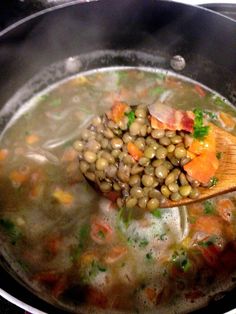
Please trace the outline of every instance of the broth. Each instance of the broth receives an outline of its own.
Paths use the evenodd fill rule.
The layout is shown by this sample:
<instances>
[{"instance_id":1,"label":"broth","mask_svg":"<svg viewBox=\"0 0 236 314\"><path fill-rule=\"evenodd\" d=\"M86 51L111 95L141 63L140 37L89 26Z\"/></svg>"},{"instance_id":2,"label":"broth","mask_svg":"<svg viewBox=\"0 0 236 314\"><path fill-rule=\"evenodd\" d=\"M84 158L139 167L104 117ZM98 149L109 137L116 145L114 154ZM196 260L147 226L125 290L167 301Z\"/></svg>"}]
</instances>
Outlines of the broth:
<instances>
[{"instance_id":1,"label":"broth","mask_svg":"<svg viewBox=\"0 0 236 314\"><path fill-rule=\"evenodd\" d=\"M211 121L236 135L235 124L235 109L219 95L195 82L171 73L147 68L116 68L87 72L58 83L34 97L17 112L2 133L0 145L0 192L0 235L2 252L10 260L14 261L14 268L19 272L21 279L42 295L48 295L49 301L65 309L87 313L112 310L130 313L152 313L157 310L161 313L182 313L204 305L207 301L209 296L233 286L231 279L235 270L236 254L235 238L236 232L236 194L232 193L200 203L178 208L157 209L154 214L147 211L120 209L92 189L79 170L78 153L73 147L74 142L94 116L102 114L110 108L116 99L122 100L132 106L141 104L148 105L158 99L166 101L169 105L182 110L192 110L197 107L206 110Z\"/></svg>"}]
</instances>

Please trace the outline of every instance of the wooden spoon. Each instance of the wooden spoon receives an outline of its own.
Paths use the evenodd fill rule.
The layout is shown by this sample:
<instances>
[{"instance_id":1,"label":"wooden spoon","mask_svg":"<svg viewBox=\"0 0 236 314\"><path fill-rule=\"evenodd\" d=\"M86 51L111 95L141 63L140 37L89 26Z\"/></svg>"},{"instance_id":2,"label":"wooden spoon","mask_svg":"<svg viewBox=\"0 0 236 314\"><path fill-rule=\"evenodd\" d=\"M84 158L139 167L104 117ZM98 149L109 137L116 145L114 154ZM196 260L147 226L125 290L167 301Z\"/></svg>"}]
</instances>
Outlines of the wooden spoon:
<instances>
[{"instance_id":1,"label":"wooden spoon","mask_svg":"<svg viewBox=\"0 0 236 314\"><path fill-rule=\"evenodd\" d=\"M161 207L171 207L184 205L200 201L222 194L229 192L236 191L236 137L216 126L212 124L210 125L214 130L216 134L216 151L222 153L221 159L219 161L219 167L217 170L215 176L219 179L216 185L210 188L206 188L202 187L199 188L200 196L196 199L183 198L179 201L173 201L169 200Z\"/></svg>"}]
</instances>

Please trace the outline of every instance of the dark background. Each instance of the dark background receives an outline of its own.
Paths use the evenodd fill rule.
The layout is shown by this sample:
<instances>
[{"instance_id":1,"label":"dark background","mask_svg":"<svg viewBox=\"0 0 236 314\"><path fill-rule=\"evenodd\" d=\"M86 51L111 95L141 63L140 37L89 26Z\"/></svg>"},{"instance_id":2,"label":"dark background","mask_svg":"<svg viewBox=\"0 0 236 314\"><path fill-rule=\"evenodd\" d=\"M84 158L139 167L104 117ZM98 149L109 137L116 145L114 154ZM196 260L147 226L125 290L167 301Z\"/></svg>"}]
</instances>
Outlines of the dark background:
<instances>
[{"instance_id":1,"label":"dark background","mask_svg":"<svg viewBox=\"0 0 236 314\"><path fill-rule=\"evenodd\" d=\"M25 17L42 10L48 8L52 7L59 4L68 3L73 2L69 0L26 0L22 1L18 0L0 0L0 31L17 21ZM236 19L236 4L219 4L215 5L213 4L205 5L205 7L211 9L235 19ZM0 314L24 314L25 312L17 307L13 305L1 297L0 298Z\"/></svg>"}]
</instances>

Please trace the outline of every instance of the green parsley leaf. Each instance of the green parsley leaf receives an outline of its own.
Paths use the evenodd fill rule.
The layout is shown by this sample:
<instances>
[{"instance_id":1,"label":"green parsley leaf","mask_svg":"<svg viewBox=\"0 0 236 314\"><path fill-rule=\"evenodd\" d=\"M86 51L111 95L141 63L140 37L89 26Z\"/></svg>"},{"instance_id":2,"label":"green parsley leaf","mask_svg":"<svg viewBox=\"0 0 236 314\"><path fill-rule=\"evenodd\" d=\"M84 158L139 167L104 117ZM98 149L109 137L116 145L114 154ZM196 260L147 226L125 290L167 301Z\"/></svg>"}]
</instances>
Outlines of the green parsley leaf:
<instances>
[{"instance_id":1,"label":"green parsley leaf","mask_svg":"<svg viewBox=\"0 0 236 314\"><path fill-rule=\"evenodd\" d=\"M225 100L222 98L218 96L214 97L216 96L213 97L214 104L220 107L224 107L226 104Z\"/></svg>"},{"instance_id":2,"label":"green parsley leaf","mask_svg":"<svg viewBox=\"0 0 236 314\"><path fill-rule=\"evenodd\" d=\"M0 226L10 238L11 240L11 244L15 245L17 241L18 241L21 236L22 235L20 230L18 228L11 220L7 219L0 219Z\"/></svg>"},{"instance_id":3,"label":"green parsley leaf","mask_svg":"<svg viewBox=\"0 0 236 314\"><path fill-rule=\"evenodd\" d=\"M160 209L156 209L151 212L153 216L155 216L157 218L161 218L162 217L162 213L161 213Z\"/></svg>"},{"instance_id":4,"label":"green parsley leaf","mask_svg":"<svg viewBox=\"0 0 236 314\"><path fill-rule=\"evenodd\" d=\"M216 185L218 183L219 179L217 177L213 176L210 181L210 187L212 187Z\"/></svg>"},{"instance_id":5,"label":"green parsley leaf","mask_svg":"<svg viewBox=\"0 0 236 314\"><path fill-rule=\"evenodd\" d=\"M51 106L53 107L57 107L61 105L62 101L60 98L55 98L57 99L53 99L50 103Z\"/></svg>"},{"instance_id":6,"label":"green parsley leaf","mask_svg":"<svg viewBox=\"0 0 236 314\"><path fill-rule=\"evenodd\" d=\"M161 86L158 86L150 90L150 95L153 96L161 95L165 90L165 88Z\"/></svg>"},{"instance_id":7,"label":"green parsley leaf","mask_svg":"<svg viewBox=\"0 0 236 314\"><path fill-rule=\"evenodd\" d=\"M148 240L144 238L143 240L142 238L139 244L140 249L141 247L145 247L149 244Z\"/></svg>"},{"instance_id":8,"label":"green parsley leaf","mask_svg":"<svg viewBox=\"0 0 236 314\"><path fill-rule=\"evenodd\" d=\"M129 74L125 71L121 71L117 72L118 79L117 82L118 85L122 84L125 79L126 81L126 79L128 75Z\"/></svg>"},{"instance_id":9,"label":"green parsley leaf","mask_svg":"<svg viewBox=\"0 0 236 314\"><path fill-rule=\"evenodd\" d=\"M206 135L207 135L209 130L209 126L204 126L203 123L203 111L200 109L195 109L194 112L195 116L194 121L194 132L193 134L194 138L198 139L203 140Z\"/></svg>"},{"instance_id":10,"label":"green parsley leaf","mask_svg":"<svg viewBox=\"0 0 236 314\"><path fill-rule=\"evenodd\" d=\"M205 201L204 204L204 212L206 215L210 215L215 213L215 209L214 204L210 201Z\"/></svg>"},{"instance_id":11,"label":"green parsley leaf","mask_svg":"<svg viewBox=\"0 0 236 314\"><path fill-rule=\"evenodd\" d=\"M125 113L125 114L128 118L128 127L130 127L130 125L134 122L135 118L135 112L133 111L128 112L130 113Z\"/></svg>"},{"instance_id":12,"label":"green parsley leaf","mask_svg":"<svg viewBox=\"0 0 236 314\"><path fill-rule=\"evenodd\" d=\"M213 112L207 110L203 110L203 113L209 117L211 121L212 120L216 120L217 118L217 114Z\"/></svg>"},{"instance_id":13,"label":"green parsley leaf","mask_svg":"<svg viewBox=\"0 0 236 314\"><path fill-rule=\"evenodd\" d=\"M209 237L209 239L205 241L202 241L198 242L198 245L206 248L215 244L216 242L216 238L217 240L216 236L211 236L213 237Z\"/></svg>"},{"instance_id":14,"label":"green parsley leaf","mask_svg":"<svg viewBox=\"0 0 236 314\"><path fill-rule=\"evenodd\" d=\"M129 225L131 220L132 220L132 214L133 210L131 209L125 208L127 207L123 207L119 209L118 215L118 219L122 221L125 225L127 229Z\"/></svg>"},{"instance_id":15,"label":"green parsley leaf","mask_svg":"<svg viewBox=\"0 0 236 314\"><path fill-rule=\"evenodd\" d=\"M217 152L216 155L217 159L220 160L222 158L223 154L222 152Z\"/></svg>"},{"instance_id":16,"label":"green parsley leaf","mask_svg":"<svg viewBox=\"0 0 236 314\"><path fill-rule=\"evenodd\" d=\"M186 252L187 251L181 250L179 251L175 251L172 256L172 261L174 264L185 272L187 272L191 267L191 263Z\"/></svg>"},{"instance_id":17,"label":"green parsley leaf","mask_svg":"<svg viewBox=\"0 0 236 314\"><path fill-rule=\"evenodd\" d=\"M105 237L105 235L103 231L101 230L98 231L98 236L102 239L106 238Z\"/></svg>"}]
</instances>

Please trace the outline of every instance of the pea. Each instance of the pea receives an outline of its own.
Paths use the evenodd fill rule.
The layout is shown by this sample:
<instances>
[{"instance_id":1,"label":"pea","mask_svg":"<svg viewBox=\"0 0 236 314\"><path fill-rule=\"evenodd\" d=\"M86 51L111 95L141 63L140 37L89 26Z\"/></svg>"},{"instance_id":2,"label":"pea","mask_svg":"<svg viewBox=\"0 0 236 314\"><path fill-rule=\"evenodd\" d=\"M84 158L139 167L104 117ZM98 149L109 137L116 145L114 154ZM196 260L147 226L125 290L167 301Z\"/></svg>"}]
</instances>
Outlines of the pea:
<instances>
[{"instance_id":1,"label":"pea","mask_svg":"<svg viewBox=\"0 0 236 314\"><path fill-rule=\"evenodd\" d=\"M175 145L171 144L167 147L167 152L170 153L174 152L175 148Z\"/></svg>"},{"instance_id":2,"label":"pea","mask_svg":"<svg viewBox=\"0 0 236 314\"><path fill-rule=\"evenodd\" d=\"M147 132L147 126L145 125L143 125L140 130L140 135L142 136L146 136Z\"/></svg>"},{"instance_id":3,"label":"pea","mask_svg":"<svg viewBox=\"0 0 236 314\"><path fill-rule=\"evenodd\" d=\"M151 191L151 188L149 187L144 187L143 190L144 196L148 196L150 191Z\"/></svg>"},{"instance_id":4,"label":"pea","mask_svg":"<svg viewBox=\"0 0 236 314\"><path fill-rule=\"evenodd\" d=\"M171 194L171 200L173 201L177 201L181 200L182 196L177 192L175 192Z\"/></svg>"},{"instance_id":5,"label":"pea","mask_svg":"<svg viewBox=\"0 0 236 314\"><path fill-rule=\"evenodd\" d=\"M130 173L130 167L126 165L122 164L121 163L118 169L117 174L117 175L120 180L124 182L128 182L129 181Z\"/></svg>"},{"instance_id":6,"label":"pea","mask_svg":"<svg viewBox=\"0 0 236 314\"><path fill-rule=\"evenodd\" d=\"M78 140L73 143L73 148L77 151L82 151L84 149L84 145L82 141Z\"/></svg>"},{"instance_id":7,"label":"pea","mask_svg":"<svg viewBox=\"0 0 236 314\"><path fill-rule=\"evenodd\" d=\"M146 196L141 198L138 200L138 206L143 209L146 208L148 200L148 196L147 198Z\"/></svg>"},{"instance_id":8,"label":"pea","mask_svg":"<svg viewBox=\"0 0 236 314\"><path fill-rule=\"evenodd\" d=\"M179 193L182 195L180 196L187 197L190 195L190 194L192 190L191 186L189 185L184 185L179 188Z\"/></svg>"},{"instance_id":9,"label":"pea","mask_svg":"<svg viewBox=\"0 0 236 314\"><path fill-rule=\"evenodd\" d=\"M145 168L144 170L145 174L150 175L154 175L154 167L153 167L150 165L146 167Z\"/></svg>"},{"instance_id":10,"label":"pea","mask_svg":"<svg viewBox=\"0 0 236 314\"><path fill-rule=\"evenodd\" d=\"M173 169L173 165L171 164L172 163L166 160L163 162L163 164L168 170L172 170Z\"/></svg>"},{"instance_id":11,"label":"pea","mask_svg":"<svg viewBox=\"0 0 236 314\"><path fill-rule=\"evenodd\" d=\"M118 127L117 126L115 122L111 120L109 120L107 124L107 125L110 129L114 129Z\"/></svg>"},{"instance_id":12,"label":"pea","mask_svg":"<svg viewBox=\"0 0 236 314\"><path fill-rule=\"evenodd\" d=\"M169 138L174 138L172 137L176 136L176 132L173 130L168 130L166 131L165 132L165 136Z\"/></svg>"},{"instance_id":13,"label":"pea","mask_svg":"<svg viewBox=\"0 0 236 314\"><path fill-rule=\"evenodd\" d=\"M160 199L161 197L161 192L159 190L155 189L151 189L149 192L148 196L151 198L153 198Z\"/></svg>"},{"instance_id":14,"label":"pea","mask_svg":"<svg viewBox=\"0 0 236 314\"><path fill-rule=\"evenodd\" d=\"M144 150L145 146L145 139L143 138L139 138L134 142L137 147L141 150Z\"/></svg>"},{"instance_id":15,"label":"pea","mask_svg":"<svg viewBox=\"0 0 236 314\"><path fill-rule=\"evenodd\" d=\"M101 182L99 186L102 192L109 192L110 191L112 186L110 185L112 184L105 181L103 182Z\"/></svg>"},{"instance_id":16,"label":"pea","mask_svg":"<svg viewBox=\"0 0 236 314\"><path fill-rule=\"evenodd\" d=\"M121 150L117 149L113 149L115 150L112 150L111 154L114 158L118 158L121 153Z\"/></svg>"},{"instance_id":17,"label":"pea","mask_svg":"<svg viewBox=\"0 0 236 314\"><path fill-rule=\"evenodd\" d=\"M160 160L155 160L152 162L152 166L155 167L157 167L163 164L164 162L164 160L162 159L158 159Z\"/></svg>"},{"instance_id":18,"label":"pea","mask_svg":"<svg viewBox=\"0 0 236 314\"><path fill-rule=\"evenodd\" d=\"M165 166L161 165L157 167L156 166L155 173L156 177L161 179L165 179L167 176L169 172L169 171Z\"/></svg>"},{"instance_id":19,"label":"pea","mask_svg":"<svg viewBox=\"0 0 236 314\"><path fill-rule=\"evenodd\" d=\"M186 155L187 153L185 148L181 146L178 147L177 146L174 152L174 156L178 159L180 159L186 157Z\"/></svg>"},{"instance_id":20,"label":"pea","mask_svg":"<svg viewBox=\"0 0 236 314\"><path fill-rule=\"evenodd\" d=\"M116 137L111 140L111 145L113 149L118 149L122 148L123 144L123 142L120 138Z\"/></svg>"},{"instance_id":21,"label":"pea","mask_svg":"<svg viewBox=\"0 0 236 314\"><path fill-rule=\"evenodd\" d=\"M168 186L176 180L175 175L172 171L171 173L169 173L165 180L165 184Z\"/></svg>"},{"instance_id":22,"label":"pea","mask_svg":"<svg viewBox=\"0 0 236 314\"><path fill-rule=\"evenodd\" d=\"M155 150L151 147L147 147L144 151L144 156L147 158L151 159L155 157Z\"/></svg>"},{"instance_id":23,"label":"pea","mask_svg":"<svg viewBox=\"0 0 236 314\"><path fill-rule=\"evenodd\" d=\"M113 184L113 189L116 191L120 191L121 189L120 185L116 182L114 183Z\"/></svg>"},{"instance_id":24,"label":"pea","mask_svg":"<svg viewBox=\"0 0 236 314\"><path fill-rule=\"evenodd\" d=\"M86 172L85 174L86 178L90 179L89 180L94 182L96 180L96 176L95 176L94 172Z\"/></svg>"},{"instance_id":25,"label":"pea","mask_svg":"<svg viewBox=\"0 0 236 314\"><path fill-rule=\"evenodd\" d=\"M159 143L164 146L167 146L171 144L171 140L167 137L165 136L159 139Z\"/></svg>"},{"instance_id":26,"label":"pea","mask_svg":"<svg viewBox=\"0 0 236 314\"><path fill-rule=\"evenodd\" d=\"M129 180L129 185L132 186L136 186L140 185L141 180L139 175L135 174L137 175L132 175ZM132 173L132 170L131 171Z\"/></svg>"},{"instance_id":27,"label":"pea","mask_svg":"<svg viewBox=\"0 0 236 314\"><path fill-rule=\"evenodd\" d=\"M138 118L146 118L147 112L146 108L143 106L138 106L136 110L135 111L135 116Z\"/></svg>"},{"instance_id":28,"label":"pea","mask_svg":"<svg viewBox=\"0 0 236 314\"><path fill-rule=\"evenodd\" d=\"M162 146L161 146L157 148L156 151L156 158L159 159L165 159L167 155L167 149Z\"/></svg>"},{"instance_id":29,"label":"pea","mask_svg":"<svg viewBox=\"0 0 236 314\"><path fill-rule=\"evenodd\" d=\"M185 176L184 173L181 173L179 176L179 180L181 185L183 186L188 184L188 181Z\"/></svg>"},{"instance_id":30,"label":"pea","mask_svg":"<svg viewBox=\"0 0 236 314\"><path fill-rule=\"evenodd\" d=\"M104 150L101 154L101 157L106 158L109 163L114 164L115 162L115 160L113 156L109 153L105 151Z\"/></svg>"},{"instance_id":31,"label":"pea","mask_svg":"<svg viewBox=\"0 0 236 314\"><path fill-rule=\"evenodd\" d=\"M153 176L149 175L143 175L142 178L142 183L145 187L149 187L153 185L154 180Z\"/></svg>"},{"instance_id":32,"label":"pea","mask_svg":"<svg viewBox=\"0 0 236 314\"><path fill-rule=\"evenodd\" d=\"M169 184L168 187L170 191L174 193L178 192L179 188L178 184L174 182L173 182Z\"/></svg>"},{"instance_id":33,"label":"pea","mask_svg":"<svg viewBox=\"0 0 236 314\"><path fill-rule=\"evenodd\" d=\"M122 138L124 143L126 143L126 144L134 140L133 139L133 138L127 131L123 136Z\"/></svg>"},{"instance_id":34,"label":"pea","mask_svg":"<svg viewBox=\"0 0 236 314\"><path fill-rule=\"evenodd\" d=\"M180 160L176 158L172 156L173 157L169 157L171 158L169 159L172 164L172 165L177 166L179 166L180 161L178 161Z\"/></svg>"},{"instance_id":35,"label":"pea","mask_svg":"<svg viewBox=\"0 0 236 314\"><path fill-rule=\"evenodd\" d=\"M141 157L139 160L139 164L142 166L148 166L150 162L150 159L145 157Z\"/></svg>"},{"instance_id":36,"label":"pea","mask_svg":"<svg viewBox=\"0 0 236 314\"><path fill-rule=\"evenodd\" d=\"M123 157L123 162L128 165L131 165L135 163L135 160L129 155Z\"/></svg>"},{"instance_id":37,"label":"pea","mask_svg":"<svg viewBox=\"0 0 236 314\"><path fill-rule=\"evenodd\" d=\"M101 142L101 146L103 149L107 148L107 147L109 143L108 139L104 138L102 138Z\"/></svg>"},{"instance_id":38,"label":"pea","mask_svg":"<svg viewBox=\"0 0 236 314\"><path fill-rule=\"evenodd\" d=\"M169 197L171 193L167 186L166 185L162 185L161 189L161 193L167 198L169 198Z\"/></svg>"},{"instance_id":39,"label":"pea","mask_svg":"<svg viewBox=\"0 0 236 314\"><path fill-rule=\"evenodd\" d=\"M84 157L85 161L87 161L89 163L93 163L95 162L97 157L95 153L91 151L85 151L84 153Z\"/></svg>"},{"instance_id":40,"label":"pea","mask_svg":"<svg viewBox=\"0 0 236 314\"><path fill-rule=\"evenodd\" d=\"M149 135L146 139L146 144L149 146L151 146L157 142L150 136Z\"/></svg>"},{"instance_id":41,"label":"pea","mask_svg":"<svg viewBox=\"0 0 236 314\"><path fill-rule=\"evenodd\" d=\"M191 159L190 158L186 156L187 157L182 158L180 161L180 163L182 167L189 162L190 162Z\"/></svg>"},{"instance_id":42,"label":"pea","mask_svg":"<svg viewBox=\"0 0 236 314\"><path fill-rule=\"evenodd\" d=\"M111 139L114 137L114 134L111 129L107 128L106 128L103 133L103 134L106 138Z\"/></svg>"},{"instance_id":43,"label":"pea","mask_svg":"<svg viewBox=\"0 0 236 314\"><path fill-rule=\"evenodd\" d=\"M136 175L142 172L144 168L139 166L136 164L131 168L131 173L132 175Z\"/></svg>"},{"instance_id":44,"label":"pea","mask_svg":"<svg viewBox=\"0 0 236 314\"><path fill-rule=\"evenodd\" d=\"M151 134L154 139L158 139L162 138L165 134L165 131L163 130L153 129L155 130L152 130Z\"/></svg>"},{"instance_id":45,"label":"pea","mask_svg":"<svg viewBox=\"0 0 236 314\"><path fill-rule=\"evenodd\" d=\"M136 206L137 202L137 199L132 197L128 197L130 198L127 198L126 203L126 207L129 208L134 208L132 207Z\"/></svg>"},{"instance_id":46,"label":"pea","mask_svg":"<svg viewBox=\"0 0 236 314\"><path fill-rule=\"evenodd\" d=\"M104 169L107 176L107 177L112 178L114 178L115 177L117 173L117 169L115 165L109 165Z\"/></svg>"},{"instance_id":47,"label":"pea","mask_svg":"<svg viewBox=\"0 0 236 314\"><path fill-rule=\"evenodd\" d=\"M189 195L189 196L191 199L195 199L198 198L199 194L200 194L197 188L193 188Z\"/></svg>"},{"instance_id":48,"label":"pea","mask_svg":"<svg viewBox=\"0 0 236 314\"><path fill-rule=\"evenodd\" d=\"M102 121L100 117L98 116L97 116L93 118L92 123L92 124L96 127L102 123Z\"/></svg>"},{"instance_id":49,"label":"pea","mask_svg":"<svg viewBox=\"0 0 236 314\"><path fill-rule=\"evenodd\" d=\"M160 145L157 141L153 140L155 141L151 142L150 147L152 147L155 151L159 146L160 148Z\"/></svg>"},{"instance_id":50,"label":"pea","mask_svg":"<svg viewBox=\"0 0 236 314\"><path fill-rule=\"evenodd\" d=\"M129 130L130 134L133 136L139 135L141 126L138 122L135 121L130 125Z\"/></svg>"},{"instance_id":51,"label":"pea","mask_svg":"<svg viewBox=\"0 0 236 314\"><path fill-rule=\"evenodd\" d=\"M135 121L141 125L145 125L146 121L146 119L142 118L139 117L138 119L137 117Z\"/></svg>"},{"instance_id":52,"label":"pea","mask_svg":"<svg viewBox=\"0 0 236 314\"><path fill-rule=\"evenodd\" d=\"M190 135L185 135L184 138L184 144L185 148L189 148L192 143L193 139Z\"/></svg>"},{"instance_id":53,"label":"pea","mask_svg":"<svg viewBox=\"0 0 236 314\"><path fill-rule=\"evenodd\" d=\"M96 153L101 149L101 146L99 142L94 139L90 140L89 140L86 146L87 149Z\"/></svg>"},{"instance_id":54,"label":"pea","mask_svg":"<svg viewBox=\"0 0 236 314\"><path fill-rule=\"evenodd\" d=\"M171 137L171 142L176 145L177 144L181 143L183 140L183 138L181 136L177 135L175 135L172 139Z\"/></svg>"},{"instance_id":55,"label":"pea","mask_svg":"<svg viewBox=\"0 0 236 314\"><path fill-rule=\"evenodd\" d=\"M96 165L97 170L104 170L108 165L108 161L104 158L99 158L98 160L97 158Z\"/></svg>"},{"instance_id":56,"label":"pea","mask_svg":"<svg viewBox=\"0 0 236 314\"><path fill-rule=\"evenodd\" d=\"M154 198L150 199L147 203L147 209L150 211L152 211L159 207L159 203L160 204L158 199Z\"/></svg>"},{"instance_id":57,"label":"pea","mask_svg":"<svg viewBox=\"0 0 236 314\"><path fill-rule=\"evenodd\" d=\"M90 138L91 132L89 130L85 129L81 132L81 135L82 139L86 141Z\"/></svg>"},{"instance_id":58,"label":"pea","mask_svg":"<svg viewBox=\"0 0 236 314\"><path fill-rule=\"evenodd\" d=\"M135 186L131 188L130 193L131 196L138 199L139 198L143 197L144 195L143 196L143 191L141 187Z\"/></svg>"}]
</instances>

